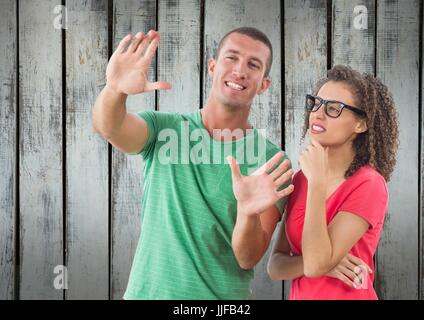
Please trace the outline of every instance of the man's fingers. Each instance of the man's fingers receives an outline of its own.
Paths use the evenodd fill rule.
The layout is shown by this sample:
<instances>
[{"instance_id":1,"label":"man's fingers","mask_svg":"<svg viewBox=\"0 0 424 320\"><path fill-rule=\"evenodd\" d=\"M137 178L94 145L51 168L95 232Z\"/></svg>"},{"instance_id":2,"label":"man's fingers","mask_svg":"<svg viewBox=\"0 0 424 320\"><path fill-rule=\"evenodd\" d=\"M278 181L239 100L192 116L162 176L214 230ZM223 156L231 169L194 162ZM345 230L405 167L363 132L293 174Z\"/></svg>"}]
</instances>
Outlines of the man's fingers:
<instances>
[{"instance_id":1,"label":"man's fingers","mask_svg":"<svg viewBox=\"0 0 424 320\"><path fill-rule=\"evenodd\" d=\"M151 30L150 30L144 38L143 41L141 41L136 50L136 54L141 57L149 44L156 36L159 36L158 32Z\"/></svg>"},{"instance_id":2,"label":"man's fingers","mask_svg":"<svg viewBox=\"0 0 424 320\"><path fill-rule=\"evenodd\" d=\"M157 81L159 82L150 82L146 83L144 90L146 92L157 90L167 90L172 88L170 87L172 87L170 83L161 81Z\"/></svg>"},{"instance_id":3,"label":"man's fingers","mask_svg":"<svg viewBox=\"0 0 424 320\"><path fill-rule=\"evenodd\" d=\"M137 47L142 40L143 38L143 34L142 32L138 32L135 36L135 37L132 41L127 50L127 52L131 52L130 53L134 52L137 48Z\"/></svg>"},{"instance_id":4,"label":"man's fingers","mask_svg":"<svg viewBox=\"0 0 424 320\"><path fill-rule=\"evenodd\" d=\"M289 170L288 170L283 174L275 180L275 184L277 188L278 188L285 183L291 178L293 174L293 170L291 169Z\"/></svg>"},{"instance_id":5,"label":"man's fingers","mask_svg":"<svg viewBox=\"0 0 424 320\"><path fill-rule=\"evenodd\" d=\"M294 190L294 185L290 184L289 186L282 190L277 192L278 198L282 198L287 196L291 194Z\"/></svg>"},{"instance_id":6,"label":"man's fingers","mask_svg":"<svg viewBox=\"0 0 424 320\"><path fill-rule=\"evenodd\" d=\"M270 173L270 176L275 180L283 174L288 168L290 164L290 161L287 159L285 159L275 170Z\"/></svg>"},{"instance_id":7,"label":"man's fingers","mask_svg":"<svg viewBox=\"0 0 424 320\"><path fill-rule=\"evenodd\" d=\"M277 153L262 166L257 170L252 174L254 175L258 175L267 172L271 171L278 163L283 157L285 152L281 151Z\"/></svg>"},{"instance_id":8,"label":"man's fingers","mask_svg":"<svg viewBox=\"0 0 424 320\"><path fill-rule=\"evenodd\" d=\"M241 177L241 174L239 166L236 159L231 156L228 156L227 159L228 163L229 163L233 179L237 179Z\"/></svg>"},{"instance_id":9,"label":"man's fingers","mask_svg":"<svg viewBox=\"0 0 424 320\"><path fill-rule=\"evenodd\" d=\"M159 33L157 33L150 43L146 50L144 57L150 62L155 54L157 48L160 40L160 36Z\"/></svg>"},{"instance_id":10,"label":"man's fingers","mask_svg":"<svg viewBox=\"0 0 424 320\"><path fill-rule=\"evenodd\" d=\"M132 39L132 35L130 34L129 34L125 36L120 42L116 50L117 52L122 53L125 51L125 48L129 40L130 41Z\"/></svg>"}]
</instances>

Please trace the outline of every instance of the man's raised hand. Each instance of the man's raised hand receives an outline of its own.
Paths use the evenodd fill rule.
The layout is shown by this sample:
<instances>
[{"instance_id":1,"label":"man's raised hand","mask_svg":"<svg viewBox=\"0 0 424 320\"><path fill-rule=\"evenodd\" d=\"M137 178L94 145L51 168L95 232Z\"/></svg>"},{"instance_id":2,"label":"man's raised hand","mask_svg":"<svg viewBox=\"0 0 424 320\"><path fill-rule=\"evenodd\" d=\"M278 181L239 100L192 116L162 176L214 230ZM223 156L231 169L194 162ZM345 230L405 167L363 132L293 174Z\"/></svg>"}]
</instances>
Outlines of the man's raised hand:
<instances>
[{"instance_id":1,"label":"man's raised hand","mask_svg":"<svg viewBox=\"0 0 424 320\"><path fill-rule=\"evenodd\" d=\"M148 68L154 56L160 40L160 36L159 32L151 30L146 35L142 32L138 32L135 37L128 35L122 39L110 60L106 70L107 86L114 90L115 92L129 95L158 90L171 89L170 83L160 81L156 82L149 82L147 78Z\"/></svg>"},{"instance_id":2,"label":"man's raised hand","mask_svg":"<svg viewBox=\"0 0 424 320\"><path fill-rule=\"evenodd\" d=\"M227 161L229 162L232 174L233 191L238 203L238 208L248 215L255 215L263 212L276 203L279 199L289 195L293 191L294 187L291 183L281 191L278 190L281 186L289 182L293 174L293 170L289 168L290 163L287 159L279 164L283 157L283 152L279 152L260 168L248 177L241 174L239 166L236 160L228 156Z\"/></svg>"}]
</instances>

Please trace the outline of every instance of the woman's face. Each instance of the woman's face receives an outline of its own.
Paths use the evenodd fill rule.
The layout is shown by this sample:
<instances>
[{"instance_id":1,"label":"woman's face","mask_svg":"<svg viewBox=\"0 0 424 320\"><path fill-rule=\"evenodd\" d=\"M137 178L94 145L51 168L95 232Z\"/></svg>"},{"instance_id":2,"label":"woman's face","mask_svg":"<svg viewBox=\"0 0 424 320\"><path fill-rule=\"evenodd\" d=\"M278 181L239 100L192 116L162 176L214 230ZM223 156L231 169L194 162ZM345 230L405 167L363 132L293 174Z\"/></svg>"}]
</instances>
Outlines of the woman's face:
<instances>
[{"instance_id":1,"label":"woman's face","mask_svg":"<svg viewBox=\"0 0 424 320\"><path fill-rule=\"evenodd\" d=\"M328 147L339 147L346 144L351 144L356 137L358 133L366 131L366 124L364 119L360 119L354 112L345 108L338 118L332 118L325 114L324 105L323 105L316 111L309 114L309 136L312 137L322 145ZM317 95L319 97L325 100L332 100L341 102L348 105L357 107L356 102L349 86L342 82L329 81L322 86Z\"/></svg>"}]
</instances>

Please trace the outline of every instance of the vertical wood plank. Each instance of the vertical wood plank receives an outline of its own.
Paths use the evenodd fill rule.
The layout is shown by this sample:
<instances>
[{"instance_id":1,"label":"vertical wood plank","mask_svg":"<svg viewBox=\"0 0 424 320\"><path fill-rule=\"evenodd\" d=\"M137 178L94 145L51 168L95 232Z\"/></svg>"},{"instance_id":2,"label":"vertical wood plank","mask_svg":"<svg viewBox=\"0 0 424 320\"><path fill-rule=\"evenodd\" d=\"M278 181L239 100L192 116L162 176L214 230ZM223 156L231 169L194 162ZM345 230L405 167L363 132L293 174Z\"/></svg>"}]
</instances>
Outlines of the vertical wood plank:
<instances>
[{"instance_id":1,"label":"vertical wood plank","mask_svg":"<svg viewBox=\"0 0 424 320\"><path fill-rule=\"evenodd\" d=\"M419 256L421 269L419 275L420 286L419 299L422 300L424 299L424 241L424 119L423 115L424 99L424 84L422 81L420 90L421 90L421 134L420 141L421 145L420 166L421 167L420 178L421 194L419 195L421 199L420 213L421 222L419 232L420 235L419 252L418 251ZM424 75L423 51L421 51L421 55L420 59L421 63L421 80ZM424 25L421 23L421 48L424 41ZM424 5L421 4L421 20L424 15Z\"/></svg>"},{"instance_id":2,"label":"vertical wood plank","mask_svg":"<svg viewBox=\"0 0 424 320\"><path fill-rule=\"evenodd\" d=\"M251 110L250 121L257 129L266 129L267 137L277 145L281 145L281 125L282 117L281 94L281 34L279 26L281 22L280 9L280 1L272 0L259 1L253 0L242 1L234 0L221 0L219 1L205 1L205 39L204 65L215 55L215 51L221 38L230 30L244 26L249 26L258 28L268 36L273 46L274 59L270 75L271 85L267 92L260 96L256 97ZM266 267L270 251L269 249L264 257L255 269L255 277L252 284L253 295L251 299L281 299L282 293L281 282L273 282L267 274ZM204 91L204 103L211 86L211 80L208 76L206 66L203 72L205 86Z\"/></svg>"},{"instance_id":3,"label":"vertical wood plank","mask_svg":"<svg viewBox=\"0 0 424 320\"><path fill-rule=\"evenodd\" d=\"M61 4L59 0L34 1L22 0L19 4L19 51L20 133L20 205L21 237L20 241L21 255L21 272L20 299L63 299L63 291L54 288L54 266L63 264L63 219L62 144L62 38L62 30L54 28L53 21L56 16L53 12L55 6Z\"/></svg>"},{"instance_id":4,"label":"vertical wood plank","mask_svg":"<svg viewBox=\"0 0 424 320\"><path fill-rule=\"evenodd\" d=\"M158 91L158 110L165 111L189 112L200 108L200 93L199 89L200 83L200 0L160 0L158 6L158 24L161 35L161 41L158 51L158 80L165 81L172 83L172 89L165 91Z\"/></svg>"},{"instance_id":5,"label":"vertical wood plank","mask_svg":"<svg viewBox=\"0 0 424 320\"><path fill-rule=\"evenodd\" d=\"M111 278L111 299L122 299L126 288L131 267L140 232L141 204L143 179L142 174L144 167L140 156L128 156L113 149L112 170L112 215L111 219L112 227ZM116 48L122 38L129 33L134 35L139 31L147 32L148 30L156 28L156 0L146 0L142 2L135 0L127 1L114 1L113 42L113 47ZM129 96L127 102L127 109L130 113L146 109L155 109L155 92L138 95ZM154 59L149 70L149 79L154 80L156 76L155 70L156 66L156 59Z\"/></svg>"},{"instance_id":6,"label":"vertical wood plank","mask_svg":"<svg viewBox=\"0 0 424 320\"><path fill-rule=\"evenodd\" d=\"M366 72L374 74L375 56L375 0L369 0L365 1L361 0L350 1L344 0L333 0L332 16L333 18L332 31L332 66L339 64L349 65L352 68L361 72ZM358 15L354 13L354 8L360 5L367 7L368 25L368 29L364 30L357 30L354 25L354 18Z\"/></svg>"},{"instance_id":7,"label":"vertical wood plank","mask_svg":"<svg viewBox=\"0 0 424 320\"><path fill-rule=\"evenodd\" d=\"M370 73L375 75L375 49L376 41L375 36L376 32L375 25L375 0L362 1L358 0L353 1L339 0L334 0L333 5L332 22L332 66L339 64L348 65L357 71ZM354 11L354 8L360 5L366 6L367 12L368 30L357 30L354 26L354 20L357 15ZM377 273L379 271L375 269Z\"/></svg>"},{"instance_id":8,"label":"vertical wood plank","mask_svg":"<svg viewBox=\"0 0 424 320\"><path fill-rule=\"evenodd\" d=\"M307 0L301 1L293 0L285 1L284 20L285 84L285 142L286 150L292 160L292 165L296 172L299 168L297 162L302 146L300 142L303 129L305 94L312 92L318 79L325 76L327 68L327 7L326 0ZM290 281L285 281L284 288L284 296L287 300L290 289Z\"/></svg>"},{"instance_id":9,"label":"vertical wood plank","mask_svg":"<svg viewBox=\"0 0 424 320\"><path fill-rule=\"evenodd\" d=\"M68 12L68 29L66 33L66 155L67 174L66 185L67 194L66 201L67 223L67 260L69 287L66 293L66 299L109 299L109 261L108 242L109 238L108 229L109 225L108 212L108 144L93 131L91 120L91 111L97 96L105 84L105 73L108 57L108 0L91 0L82 2L78 0L67 0L66 5Z\"/></svg>"},{"instance_id":10,"label":"vertical wood plank","mask_svg":"<svg viewBox=\"0 0 424 320\"><path fill-rule=\"evenodd\" d=\"M419 60L418 54L419 36L419 5L417 0L400 1L396 0L378 1L377 16L377 74L388 87L392 91L399 115L400 129L400 147L398 153L396 169L389 184L389 211L387 215L377 256L377 293L381 299L418 299L418 293L418 208L418 126L419 112L418 108Z\"/></svg>"},{"instance_id":11,"label":"vertical wood plank","mask_svg":"<svg viewBox=\"0 0 424 320\"><path fill-rule=\"evenodd\" d=\"M16 143L17 145L16 136L17 132L16 123L17 110L16 99L16 52L17 48L16 29L16 4L14 0L0 1L0 77L2 84L0 88L0 197L0 300L13 299L15 293L14 289L15 273L14 275L15 251L15 244L14 242L16 233L15 226L16 198Z\"/></svg>"}]
</instances>

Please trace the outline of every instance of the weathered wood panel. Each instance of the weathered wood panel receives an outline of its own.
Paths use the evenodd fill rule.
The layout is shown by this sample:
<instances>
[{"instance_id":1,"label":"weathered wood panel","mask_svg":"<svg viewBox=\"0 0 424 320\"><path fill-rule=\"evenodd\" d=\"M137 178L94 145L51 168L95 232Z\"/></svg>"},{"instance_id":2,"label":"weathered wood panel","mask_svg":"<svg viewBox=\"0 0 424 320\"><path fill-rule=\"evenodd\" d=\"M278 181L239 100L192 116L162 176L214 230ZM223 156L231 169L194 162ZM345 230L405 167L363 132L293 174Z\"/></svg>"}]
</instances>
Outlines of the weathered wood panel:
<instances>
[{"instance_id":1,"label":"weathered wood panel","mask_svg":"<svg viewBox=\"0 0 424 320\"><path fill-rule=\"evenodd\" d=\"M418 253L420 261L421 271L420 269L419 277L421 292L417 293L419 294L418 298L422 300L424 299L424 245L423 247L424 241L424 190L424 133L424 119L423 115L424 97L424 84L421 82L421 106L420 110L421 114L421 151L420 160L421 172L419 172L420 176L420 181L421 193L419 196L421 200L420 213L421 220L421 224L419 227L420 238L419 251ZM421 52L420 60L422 69L420 70L422 75L424 75L423 52ZM424 41L424 31L423 27L420 29L422 38L420 40L422 45ZM421 6L422 13L421 18L422 20L424 10L424 6Z\"/></svg>"},{"instance_id":2,"label":"weathered wood panel","mask_svg":"<svg viewBox=\"0 0 424 320\"><path fill-rule=\"evenodd\" d=\"M109 242L108 199L108 144L96 134L92 128L91 111L96 98L105 84L105 71L108 59L108 0L91 0L82 2L78 0L68 0L66 4L68 12L68 29L66 33L66 167L67 177L66 181L67 251L67 261L69 286L66 292L66 299L109 299L109 255L108 246Z\"/></svg>"},{"instance_id":3,"label":"weathered wood panel","mask_svg":"<svg viewBox=\"0 0 424 320\"><path fill-rule=\"evenodd\" d=\"M281 125L282 117L281 94L281 28L280 1L274 0L259 1L253 0L244 1L230 0L221 0L219 1L205 1L204 41L205 45L204 60L204 103L211 86L211 80L208 75L206 66L208 59L214 57L216 49L221 38L230 30L243 26L256 27L268 36L273 46L274 56L272 69L270 74L271 82L270 88L261 96L256 97L252 106L250 120L253 126L259 129L265 129L267 137L277 145L281 145ZM282 293L281 283L270 280L266 268L270 249L255 270L255 277L252 284L253 295L251 299L281 299Z\"/></svg>"},{"instance_id":4,"label":"weathered wood panel","mask_svg":"<svg viewBox=\"0 0 424 320\"><path fill-rule=\"evenodd\" d=\"M162 0L158 2L159 9L158 24L161 35L161 41L158 51L158 80L172 83L172 89L165 91L158 91L158 110L163 111L189 112L200 108L200 103L200 5L200 0Z\"/></svg>"},{"instance_id":5,"label":"weathered wood panel","mask_svg":"<svg viewBox=\"0 0 424 320\"><path fill-rule=\"evenodd\" d=\"M140 232L141 204L143 177L142 179L143 164L140 156L127 156L113 149L112 170L112 176L111 215L112 230L111 265L111 299L122 299L127 283ZM129 33L134 35L139 31L146 32L151 29L156 29L156 0L147 0L142 2L135 0L128 1L114 1L113 16L113 48L116 48L122 38ZM127 111L136 112L145 109L155 109L155 92L131 96L127 99ZM154 59L149 70L149 79L153 81L156 77L155 71L156 65L156 59Z\"/></svg>"},{"instance_id":6,"label":"weathered wood panel","mask_svg":"<svg viewBox=\"0 0 424 320\"><path fill-rule=\"evenodd\" d=\"M345 0L333 0L332 17L333 17L332 30L332 66L339 64L347 65L361 72L366 72L374 74L375 58L375 1L371 0L364 1L360 0L351 1ZM354 9L359 6L364 6L367 10L367 29L363 30L358 30L355 25L354 21L359 18L359 13L354 13ZM358 22L364 23L364 20Z\"/></svg>"},{"instance_id":7,"label":"weathered wood panel","mask_svg":"<svg viewBox=\"0 0 424 320\"><path fill-rule=\"evenodd\" d=\"M16 168L16 140L17 134L16 119L17 115L16 92L17 45L16 32L16 4L14 0L0 1L0 77L1 81L0 92L0 202L0 300L13 299L15 291L14 285L15 277L14 269L15 265L15 245L14 241L17 231L15 228L16 200L16 179L17 175Z\"/></svg>"},{"instance_id":8,"label":"weathered wood panel","mask_svg":"<svg viewBox=\"0 0 424 320\"><path fill-rule=\"evenodd\" d=\"M19 143L20 163L19 171L20 177L20 240L21 270L20 299L63 299L63 291L55 289L53 285L55 266L63 264L63 191L62 170L63 166L62 147L62 30L54 28L53 21L56 16L53 12L56 5L61 5L59 0L36 1L24 0L19 2L19 117L21 134Z\"/></svg>"},{"instance_id":9,"label":"weathered wood panel","mask_svg":"<svg viewBox=\"0 0 424 320\"><path fill-rule=\"evenodd\" d=\"M284 16L284 44L285 66L285 144L287 153L293 159L292 164L296 172L299 168L297 161L299 154L302 149L301 141L304 119L304 113L305 95L312 92L318 79L322 78L326 74L327 64L327 7L326 0L310 0L301 1L292 0L285 1ZM290 288L290 282L286 281L284 287L284 296L287 300Z\"/></svg>"},{"instance_id":10,"label":"weathered wood panel","mask_svg":"<svg viewBox=\"0 0 424 320\"><path fill-rule=\"evenodd\" d=\"M356 1L336 0L333 2L332 17L332 66L339 64L348 65L358 71L375 74L375 45L376 41L375 36L376 32L375 19L375 1L370 0L366 1L354 0ZM367 14L367 29L358 29L355 25L355 19L359 19L359 14ZM366 9L366 13L362 9L360 13L354 11L359 6L364 6ZM365 20L358 21L363 24ZM375 264L375 271L377 272Z\"/></svg>"},{"instance_id":11,"label":"weathered wood panel","mask_svg":"<svg viewBox=\"0 0 424 320\"><path fill-rule=\"evenodd\" d=\"M392 1L379 1L377 11L377 74L392 91L399 115L400 129L400 148L398 152L398 162L389 187L390 198L388 215L386 219L377 257L377 287L379 297L383 299L418 299L418 225L418 186L419 180L418 159L418 127L419 111L418 107L419 61L418 51L419 35L419 5L417 0Z\"/></svg>"}]
</instances>

